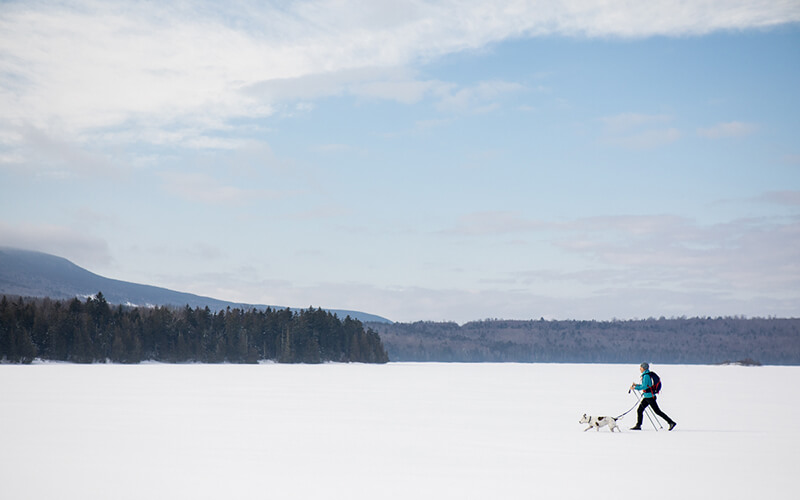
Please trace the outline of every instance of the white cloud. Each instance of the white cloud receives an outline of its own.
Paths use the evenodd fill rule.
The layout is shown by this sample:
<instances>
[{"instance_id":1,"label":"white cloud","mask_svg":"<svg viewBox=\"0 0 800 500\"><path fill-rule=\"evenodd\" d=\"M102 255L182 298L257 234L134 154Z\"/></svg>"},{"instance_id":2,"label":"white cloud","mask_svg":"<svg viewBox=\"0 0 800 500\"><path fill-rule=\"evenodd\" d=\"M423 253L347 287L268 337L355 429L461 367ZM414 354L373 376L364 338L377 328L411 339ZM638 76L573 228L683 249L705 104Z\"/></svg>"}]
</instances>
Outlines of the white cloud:
<instances>
[{"instance_id":1,"label":"white cloud","mask_svg":"<svg viewBox=\"0 0 800 500\"><path fill-rule=\"evenodd\" d=\"M420 102L429 92L435 91L447 85L440 82L434 81L421 81L408 79L406 80L394 80L363 82L353 87L353 93L357 95L369 98L395 100L405 104Z\"/></svg>"},{"instance_id":2,"label":"white cloud","mask_svg":"<svg viewBox=\"0 0 800 500\"><path fill-rule=\"evenodd\" d=\"M664 287L688 290L699 286L709 291L752 294L756 291L777 296L793 295L800 285L800 218L744 219L707 226L700 225L689 219L670 216L627 216L579 219L561 227L563 232L556 243L560 248L586 256L597 264L627 270L631 282L651 281Z\"/></svg>"},{"instance_id":3,"label":"white cloud","mask_svg":"<svg viewBox=\"0 0 800 500\"><path fill-rule=\"evenodd\" d=\"M756 131L758 127L754 124L736 121L717 124L711 127L698 129L697 132L700 136L711 139L730 138L744 137L745 136L750 135Z\"/></svg>"},{"instance_id":4,"label":"white cloud","mask_svg":"<svg viewBox=\"0 0 800 500\"><path fill-rule=\"evenodd\" d=\"M547 35L640 37L658 35L672 36L777 25L800 21L800 4L792 1L770 2L697 0L693 2L624 0L602 3L580 0L557 3L538 1L487 2L483 0L428 2L368 2L337 0L283 3L247 2L101 2L89 0L68 4L57 2L4 2L0 8L0 106L4 111L4 129L25 122L42 129L50 128L76 134L92 129L143 122L159 128L179 123L221 123L231 118L264 116L274 112L272 98L246 91L255 85L278 86L280 81L308 83L303 96L309 100L332 91L323 84L314 84L315 75L335 75L342 72L399 67L452 52L477 48L508 38ZM415 102L436 83L402 79L353 79L350 89L368 96ZM457 92L449 96L456 101L465 98Z\"/></svg>"},{"instance_id":5,"label":"white cloud","mask_svg":"<svg viewBox=\"0 0 800 500\"><path fill-rule=\"evenodd\" d=\"M108 264L112 261L107 241L88 235L84 224L77 228L53 224L10 224L0 221L0 246L6 246L49 253L66 258L80 265L88 263Z\"/></svg>"},{"instance_id":6,"label":"white cloud","mask_svg":"<svg viewBox=\"0 0 800 500\"><path fill-rule=\"evenodd\" d=\"M229 150L241 149L250 142L246 139L242 139L215 134L230 132L231 127L219 125L210 125L202 126L196 123L191 126L173 127L160 127L142 123L118 129L114 129L92 134L86 134L85 142L97 142L110 145L128 144L135 143L162 146L174 146L192 149L206 149Z\"/></svg>"},{"instance_id":7,"label":"white cloud","mask_svg":"<svg viewBox=\"0 0 800 500\"><path fill-rule=\"evenodd\" d=\"M6 144L8 151L0 164L5 164L5 168L16 170L47 178L68 178L72 177L99 178L114 180L120 179L125 173L124 166L119 158L114 158L102 151L94 151L75 136L51 133L33 127L25 126L19 128L15 141Z\"/></svg>"},{"instance_id":8,"label":"white cloud","mask_svg":"<svg viewBox=\"0 0 800 500\"><path fill-rule=\"evenodd\" d=\"M614 146L629 149L651 149L664 146L676 142L682 135L681 131L674 127L664 126L673 120L670 115L654 115L639 113L623 113L616 115L604 117L599 120L603 123L602 142Z\"/></svg>"},{"instance_id":9,"label":"white cloud","mask_svg":"<svg viewBox=\"0 0 800 500\"><path fill-rule=\"evenodd\" d=\"M297 307L319 307L357 310L383 316L394 321L409 322L425 320L464 322L489 318L520 319L567 319L602 320L673 316L730 316L734 315L791 317L796 314L796 293L778 297L757 296L745 298L715 290L696 288L673 289L657 284L633 284L629 281L604 282L602 287L589 276L584 293L573 293L567 298L551 292L552 285L564 277L548 276L542 288L523 287L459 289L449 288L375 286L367 283L329 283L301 286L278 280L231 279L232 272L223 275L207 276L190 284L174 283L180 289L233 301Z\"/></svg>"},{"instance_id":10,"label":"white cloud","mask_svg":"<svg viewBox=\"0 0 800 500\"><path fill-rule=\"evenodd\" d=\"M393 100L404 103L416 103L428 94L441 94L451 85L443 82L417 80L410 71L395 67L389 68L371 67L369 68L343 69L334 71L318 72L296 77L270 79L253 83L243 89L249 96L272 103L279 103L283 101L309 100L324 97L342 95L351 95L369 98Z\"/></svg>"},{"instance_id":11,"label":"white cloud","mask_svg":"<svg viewBox=\"0 0 800 500\"><path fill-rule=\"evenodd\" d=\"M551 295L565 281L579 283L585 294L598 293L608 288L650 289L694 294L703 291L743 300L759 296L784 301L796 296L800 286L800 221L798 217L750 219L740 219L718 224L702 225L689 218L667 215L589 217L557 222L525 218L519 214L507 212L486 212L463 216L454 228L442 234L452 236L468 236L483 240L499 235L535 236L535 240L549 243L562 257L553 262L545 262L526 271L514 270L513 276L521 287L530 291L547 290ZM769 194L770 200L791 203L796 202L796 193ZM564 251L575 258L568 260L563 258ZM569 291L573 296L577 290L573 287Z\"/></svg>"},{"instance_id":12,"label":"white cloud","mask_svg":"<svg viewBox=\"0 0 800 500\"><path fill-rule=\"evenodd\" d=\"M437 106L438 109L450 112L464 112L490 110L496 106L496 100L501 99L504 95L521 91L525 88L518 83L502 81L483 81L471 87L460 88L452 92L442 88L443 94Z\"/></svg>"}]
</instances>

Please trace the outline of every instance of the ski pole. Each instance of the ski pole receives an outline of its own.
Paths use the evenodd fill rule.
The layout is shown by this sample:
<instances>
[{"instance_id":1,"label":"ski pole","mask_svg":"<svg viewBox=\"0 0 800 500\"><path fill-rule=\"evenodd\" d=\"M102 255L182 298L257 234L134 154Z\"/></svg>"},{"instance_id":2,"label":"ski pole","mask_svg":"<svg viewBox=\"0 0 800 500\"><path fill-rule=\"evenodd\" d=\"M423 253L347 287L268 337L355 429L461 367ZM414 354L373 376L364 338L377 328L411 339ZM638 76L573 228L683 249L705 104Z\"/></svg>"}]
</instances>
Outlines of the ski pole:
<instances>
[{"instance_id":1,"label":"ski pole","mask_svg":"<svg viewBox=\"0 0 800 500\"><path fill-rule=\"evenodd\" d=\"M647 413L648 417L648 418L656 431L660 430L655 426L657 425L661 428L663 429L658 419L655 414L653 409L649 406L648 406L645 413Z\"/></svg>"},{"instance_id":2,"label":"ski pole","mask_svg":"<svg viewBox=\"0 0 800 500\"><path fill-rule=\"evenodd\" d=\"M654 421L656 422L659 428L659 429L663 430L663 427L660 420L656 416L655 412L651 406L648 406L646 410L646 411L651 418L651 422Z\"/></svg>"},{"instance_id":3,"label":"ski pole","mask_svg":"<svg viewBox=\"0 0 800 500\"><path fill-rule=\"evenodd\" d=\"M644 412L648 419L651 423L656 431L658 431L658 429L651 415L647 410L650 410L652 413L652 409L648 407L647 409L646 407L645 412ZM639 403L641 403L642 397L639 392L638 390L634 390L635 396L636 396Z\"/></svg>"},{"instance_id":4,"label":"ski pole","mask_svg":"<svg viewBox=\"0 0 800 500\"><path fill-rule=\"evenodd\" d=\"M651 407L647 407L650 412L653 418L658 425L659 427L659 429L663 430L663 427L661 423L660 419L657 418L654 411Z\"/></svg>"}]
</instances>

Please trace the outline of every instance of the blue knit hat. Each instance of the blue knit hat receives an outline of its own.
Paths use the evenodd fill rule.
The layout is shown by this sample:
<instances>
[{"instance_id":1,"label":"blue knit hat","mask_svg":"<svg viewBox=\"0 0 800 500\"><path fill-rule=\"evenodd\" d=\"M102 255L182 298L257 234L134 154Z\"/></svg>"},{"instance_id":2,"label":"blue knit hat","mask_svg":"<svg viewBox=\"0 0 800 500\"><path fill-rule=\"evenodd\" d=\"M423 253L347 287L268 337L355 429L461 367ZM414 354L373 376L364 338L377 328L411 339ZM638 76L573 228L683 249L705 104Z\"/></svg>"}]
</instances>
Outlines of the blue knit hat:
<instances>
[{"instance_id":1,"label":"blue knit hat","mask_svg":"<svg viewBox=\"0 0 800 500\"><path fill-rule=\"evenodd\" d=\"M646 362L642 362L639 366L645 370L649 370L649 364Z\"/></svg>"}]
</instances>

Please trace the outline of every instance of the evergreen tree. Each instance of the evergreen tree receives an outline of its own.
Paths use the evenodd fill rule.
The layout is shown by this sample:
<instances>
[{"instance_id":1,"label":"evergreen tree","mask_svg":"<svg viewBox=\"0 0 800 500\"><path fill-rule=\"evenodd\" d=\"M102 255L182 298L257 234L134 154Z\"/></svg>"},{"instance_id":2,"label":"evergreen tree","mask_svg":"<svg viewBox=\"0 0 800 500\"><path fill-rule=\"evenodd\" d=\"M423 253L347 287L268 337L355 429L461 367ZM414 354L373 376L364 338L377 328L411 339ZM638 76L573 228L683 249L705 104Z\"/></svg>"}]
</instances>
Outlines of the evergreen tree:
<instances>
[{"instance_id":1,"label":"evergreen tree","mask_svg":"<svg viewBox=\"0 0 800 500\"><path fill-rule=\"evenodd\" d=\"M110 307L102 292L82 302L76 298L65 304L47 299L0 298L0 361L29 363L37 356L81 363L101 362L136 363L144 359L177 362L187 361L253 363L265 358L288 363L317 363L325 361L352 361L385 362L385 351L376 333L364 330L363 324L348 317L343 322L327 311L312 308L294 313L290 309L261 311L257 310L228 309L214 313L208 307L173 309L165 307L142 309L122 306Z\"/></svg>"},{"instance_id":2,"label":"evergreen tree","mask_svg":"<svg viewBox=\"0 0 800 500\"><path fill-rule=\"evenodd\" d=\"M6 296L3 296L0 300L0 362L8 358L10 350L10 338L14 321L9 302Z\"/></svg>"}]
</instances>

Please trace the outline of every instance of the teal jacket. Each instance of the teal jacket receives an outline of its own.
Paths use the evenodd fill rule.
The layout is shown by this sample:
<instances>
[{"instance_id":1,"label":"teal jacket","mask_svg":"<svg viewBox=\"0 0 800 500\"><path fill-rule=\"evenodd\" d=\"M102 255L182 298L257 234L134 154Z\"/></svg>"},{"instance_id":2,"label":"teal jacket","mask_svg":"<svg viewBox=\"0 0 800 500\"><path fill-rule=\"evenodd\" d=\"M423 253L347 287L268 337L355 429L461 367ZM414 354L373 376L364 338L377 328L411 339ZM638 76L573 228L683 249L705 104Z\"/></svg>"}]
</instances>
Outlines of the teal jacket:
<instances>
[{"instance_id":1,"label":"teal jacket","mask_svg":"<svg viewBox=\"0 0 800 500\"><path fill-rule=\"evenodd\" d=\"M652 383L649 370L642 373L642 380L641 384L635 385L635 389L639 391L644 391L650 387L651 387ZM643 392L642 396L645 398L652 398L656 396L651 392Z\"/></svg>"}]
</instances>

